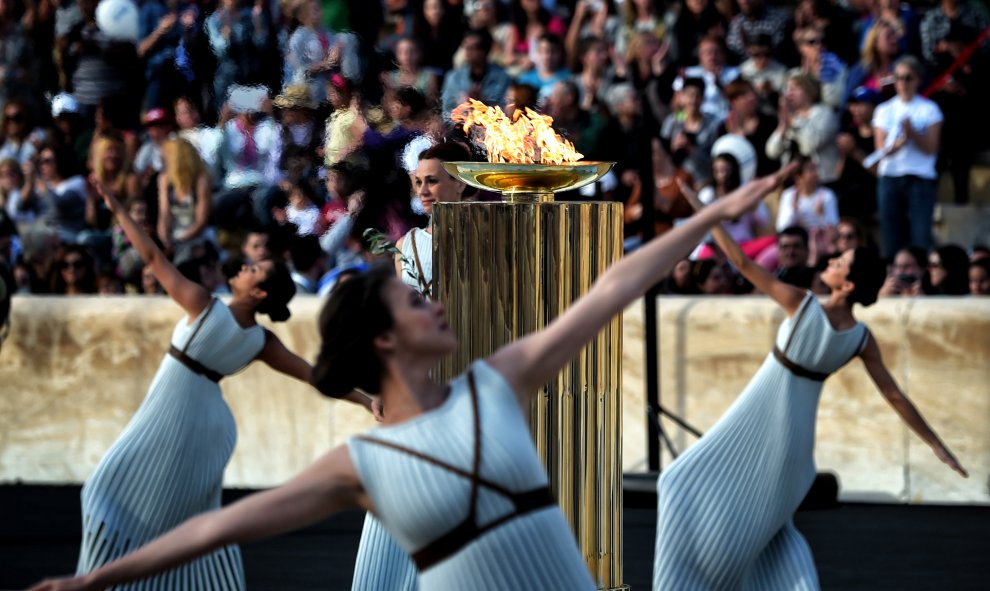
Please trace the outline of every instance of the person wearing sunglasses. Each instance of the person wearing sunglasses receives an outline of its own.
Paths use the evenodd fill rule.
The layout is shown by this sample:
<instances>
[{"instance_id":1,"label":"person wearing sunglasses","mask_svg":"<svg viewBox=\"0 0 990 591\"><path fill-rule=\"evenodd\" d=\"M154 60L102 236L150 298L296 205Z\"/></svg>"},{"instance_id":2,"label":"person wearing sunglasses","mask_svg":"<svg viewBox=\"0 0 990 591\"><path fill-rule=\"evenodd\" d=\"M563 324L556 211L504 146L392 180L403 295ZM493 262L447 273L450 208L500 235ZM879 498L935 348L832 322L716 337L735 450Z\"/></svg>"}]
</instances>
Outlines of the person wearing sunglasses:
<instances>
[{"instance_id":1,"label":"person wearing sunglasses","mask_svg":"<svg viewBox=\"0 0 990 591\"><path fill-rule=\"evenodd\" d=\"M15 158L22 166L33 159L38 151L31 139L31 134L33 127L33 122L29 108L24 102L17 100L7 102L4 106L2 120L0 120L0 159Z\"/></svg>"},{"instance_id":2,"label":"person wearing sunglasses","mask_svg":"<svg viewBox=\"0 0 990 591\"><path fill-rule=\"evenodd\" d=\"M49 276L51 294L71 296L95 294L97 292L95 266L94 259L87 249L80 245L66 245L58 253L53 261Z\"/></svg>"},{"instance_id":3,"label":"person wearing sunglasses","mask_svg":"<svg viewBox=\"0 0 990 591\"><path fill-rule=\"evenodd\" d=\"M840 106L846 82L847 70L845 63L834 53L825 48L825 32L823 28L813 26L798 30L795 35L801 61L797 71L812 75L821 82L822 103L836 109Z\"/></svg>"},{"instance_id":4,"label":"person wearing sunglasses","mask_svg":"<svg viewBox=\"0 0 990 591\"><path fill-rule=\"evenodd\" d=\"M879 219L882 236L883 255L890 258L902 247L909 244L931 249L934 243L932 229L938 175L936 169L943 119L943 115L936 103L918 94L923 74L923 67L917 58L906 56L897 61L894 70L897 96L877 106L873 119L875 148L886 155L879 161L877 194ZM902 231L906 224L909 232Z\"/></svg>"}]
</instances>

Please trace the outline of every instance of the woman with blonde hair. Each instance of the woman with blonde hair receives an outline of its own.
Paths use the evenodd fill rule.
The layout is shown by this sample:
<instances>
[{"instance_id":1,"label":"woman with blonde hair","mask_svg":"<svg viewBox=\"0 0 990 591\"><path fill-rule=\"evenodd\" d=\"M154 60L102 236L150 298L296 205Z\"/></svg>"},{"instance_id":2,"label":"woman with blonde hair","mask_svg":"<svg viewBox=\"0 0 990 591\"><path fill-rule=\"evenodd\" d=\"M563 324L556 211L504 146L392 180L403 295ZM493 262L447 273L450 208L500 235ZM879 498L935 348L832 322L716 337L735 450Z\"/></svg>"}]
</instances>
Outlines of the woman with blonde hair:
<instances>
[{"instance_id":1,"label":"woman with blonde hair","mask_svg":"<svg viewBox=\"0 0 990 591\"><path fill-rule=\"evenodd\" d=\"M903 26L897 21L886 19L879 19L867 32L864 41L861 60L850 69L846 81L842 104L843 108L854 90L862 86L880 93L883 100L893 95L894 65L902 51L900 41L904 34Z\"/></svg>"},{"instance_id":2,"label":"woman with blonde hair","mask_svg":"<svg viewBox=\"0 0 990 591\"><path fill-rule=\"evenodd\" d=\"M141 195L137 176L132 172L124 142L119 136L107 134L100 137L94 142L90 157L90 170L92 171L87 188L87 199L85 211L85 220L89 227L100 232L109 230L112 224L112 217L95 188L96 184L101 184L119 200L124 201L131 197Z\"/></svg>"},{"instance_id":3,"label":"woman with blonde hair","mask_svg":"<svg viewBox=\"0 0 990 591\"><path fill-rule=\"evenodd\" d=\"M158 179L159 212L158 217L158 235L166 250L177 263L195 257L195 250L208 241L213 242L212 229L209 225L211 209L211 179L206 166L193 145L185 139L174 138L164 142L162 153L165 169Z\"/></svg>"}]
</instances>

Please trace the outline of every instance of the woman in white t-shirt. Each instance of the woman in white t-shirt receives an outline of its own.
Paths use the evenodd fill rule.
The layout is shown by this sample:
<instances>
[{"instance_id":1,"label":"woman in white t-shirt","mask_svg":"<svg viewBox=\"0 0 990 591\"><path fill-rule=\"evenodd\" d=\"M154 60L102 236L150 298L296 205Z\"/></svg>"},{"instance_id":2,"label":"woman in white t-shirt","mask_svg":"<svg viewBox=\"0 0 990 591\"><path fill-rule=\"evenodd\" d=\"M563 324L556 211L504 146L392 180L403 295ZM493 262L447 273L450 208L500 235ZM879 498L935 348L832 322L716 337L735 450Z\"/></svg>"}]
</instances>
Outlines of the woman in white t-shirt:
<instances>
[{"instance_id":1,"label":"woman in white t-shirt","mask_svg":"<svg viewBox=\"0 0 990 591\"><path fill-rule=\"evenodd\" d=\"M780 199L776 225L777 232L791 226L799 226L805 228L809 235L809 265L814 266L821 257L829 253L839 219L836 195L828 188L821 185L816 165L810 158L802 157L795 180L795 184L784 191Z\"/></svg>"},{"instance_id":2,"label":"woman in white t-shirt","mask_svg":"<svg viewBox=\"0 0 990 591\"><path fill-rule=\"evenodd\" d=\"M883 256L891 257L904 246L914 245L929 249L933 246L932 223L936 194L937 173L935 168L939 147L943 116L938 106L932 101L917 94L923 71L921 63L911 55L897 61L895 68L895 84L897 96L879 105L874 113L873 122L875 147L884 155L879 162L877 191L879 219L883 240ZM909 229L909 235L904 235L905 220Z\"/></svg>"}]
</instances>

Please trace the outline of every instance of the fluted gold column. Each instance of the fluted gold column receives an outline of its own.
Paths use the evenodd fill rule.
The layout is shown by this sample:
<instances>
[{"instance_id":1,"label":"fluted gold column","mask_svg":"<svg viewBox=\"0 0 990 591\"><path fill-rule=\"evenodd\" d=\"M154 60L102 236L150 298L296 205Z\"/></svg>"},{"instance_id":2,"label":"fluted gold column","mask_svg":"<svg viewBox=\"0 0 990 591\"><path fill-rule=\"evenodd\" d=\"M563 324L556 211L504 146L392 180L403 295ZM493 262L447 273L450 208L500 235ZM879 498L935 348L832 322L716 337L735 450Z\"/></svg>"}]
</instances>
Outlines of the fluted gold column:
<instances>
[{"instance_id":1,"label":"fluted gold column","mask_svg":"<svg viewBox=\"0 0 990 591\"><path fill-rule=\"evenodd\" d=\"M594 280L622 254L622 205L608 202L553 202L549 195L535 195L533 199L516 202L436 203L433 212L435 297L445 304L449 320L461 343L457 353L442 364L439 377L447 380L463 371L471 360L485 356L514 339L544 327L590 288ZM621 374L621 319L617 316L562 372L535 397L529 417L534 440L548 471L551 487L573 529L590 571L601 589L622 589Z\"/></svg>"}]
</instances>

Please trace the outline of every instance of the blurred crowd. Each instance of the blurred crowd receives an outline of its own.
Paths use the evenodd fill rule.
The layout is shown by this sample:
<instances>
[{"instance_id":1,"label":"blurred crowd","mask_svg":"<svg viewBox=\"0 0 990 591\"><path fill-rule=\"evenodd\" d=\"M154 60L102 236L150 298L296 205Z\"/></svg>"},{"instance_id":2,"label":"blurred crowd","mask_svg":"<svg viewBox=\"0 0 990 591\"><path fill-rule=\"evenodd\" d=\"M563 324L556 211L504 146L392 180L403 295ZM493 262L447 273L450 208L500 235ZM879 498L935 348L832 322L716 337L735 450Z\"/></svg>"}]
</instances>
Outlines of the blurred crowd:
<instances>
[{"instance_id":1,"label":"blurred crowd","mask_svg":"<svg viewBox=\"0 0 990 591\"><path fill-rule=\"evenodd\" d=\"M983 1L939 0L910 4L896 0L539 0L220 0L0 0L0 265L21 294L160 293L98 196L97 185L114 193L186 275L220 293L241 263L275 256L291 263L301 293L324 292L340 270L386 253L367 240L369 227L392 241L429 222L411 176L420 152L439 142L469 142L449 120L452 109L470 97L511 111L528 107L547 114L586 159L617 161L614 170L593 185L560 199L606 199L624 202L627 249L691 216L688 191L707 203L786 162L799 162L797 173L779 198L727 225L749 256L791 283L819 291L817 274L834 254L857 245L875 245L891 264L882 295L990 294L990 252L979 244L936 244L932 231L938 182L944 174L956 203L967 204L974 156L990 147L990 17ZM707 242L681 263L663 287L668 294L737 294L751 291Z\"/></svg>"}]
</instances>

